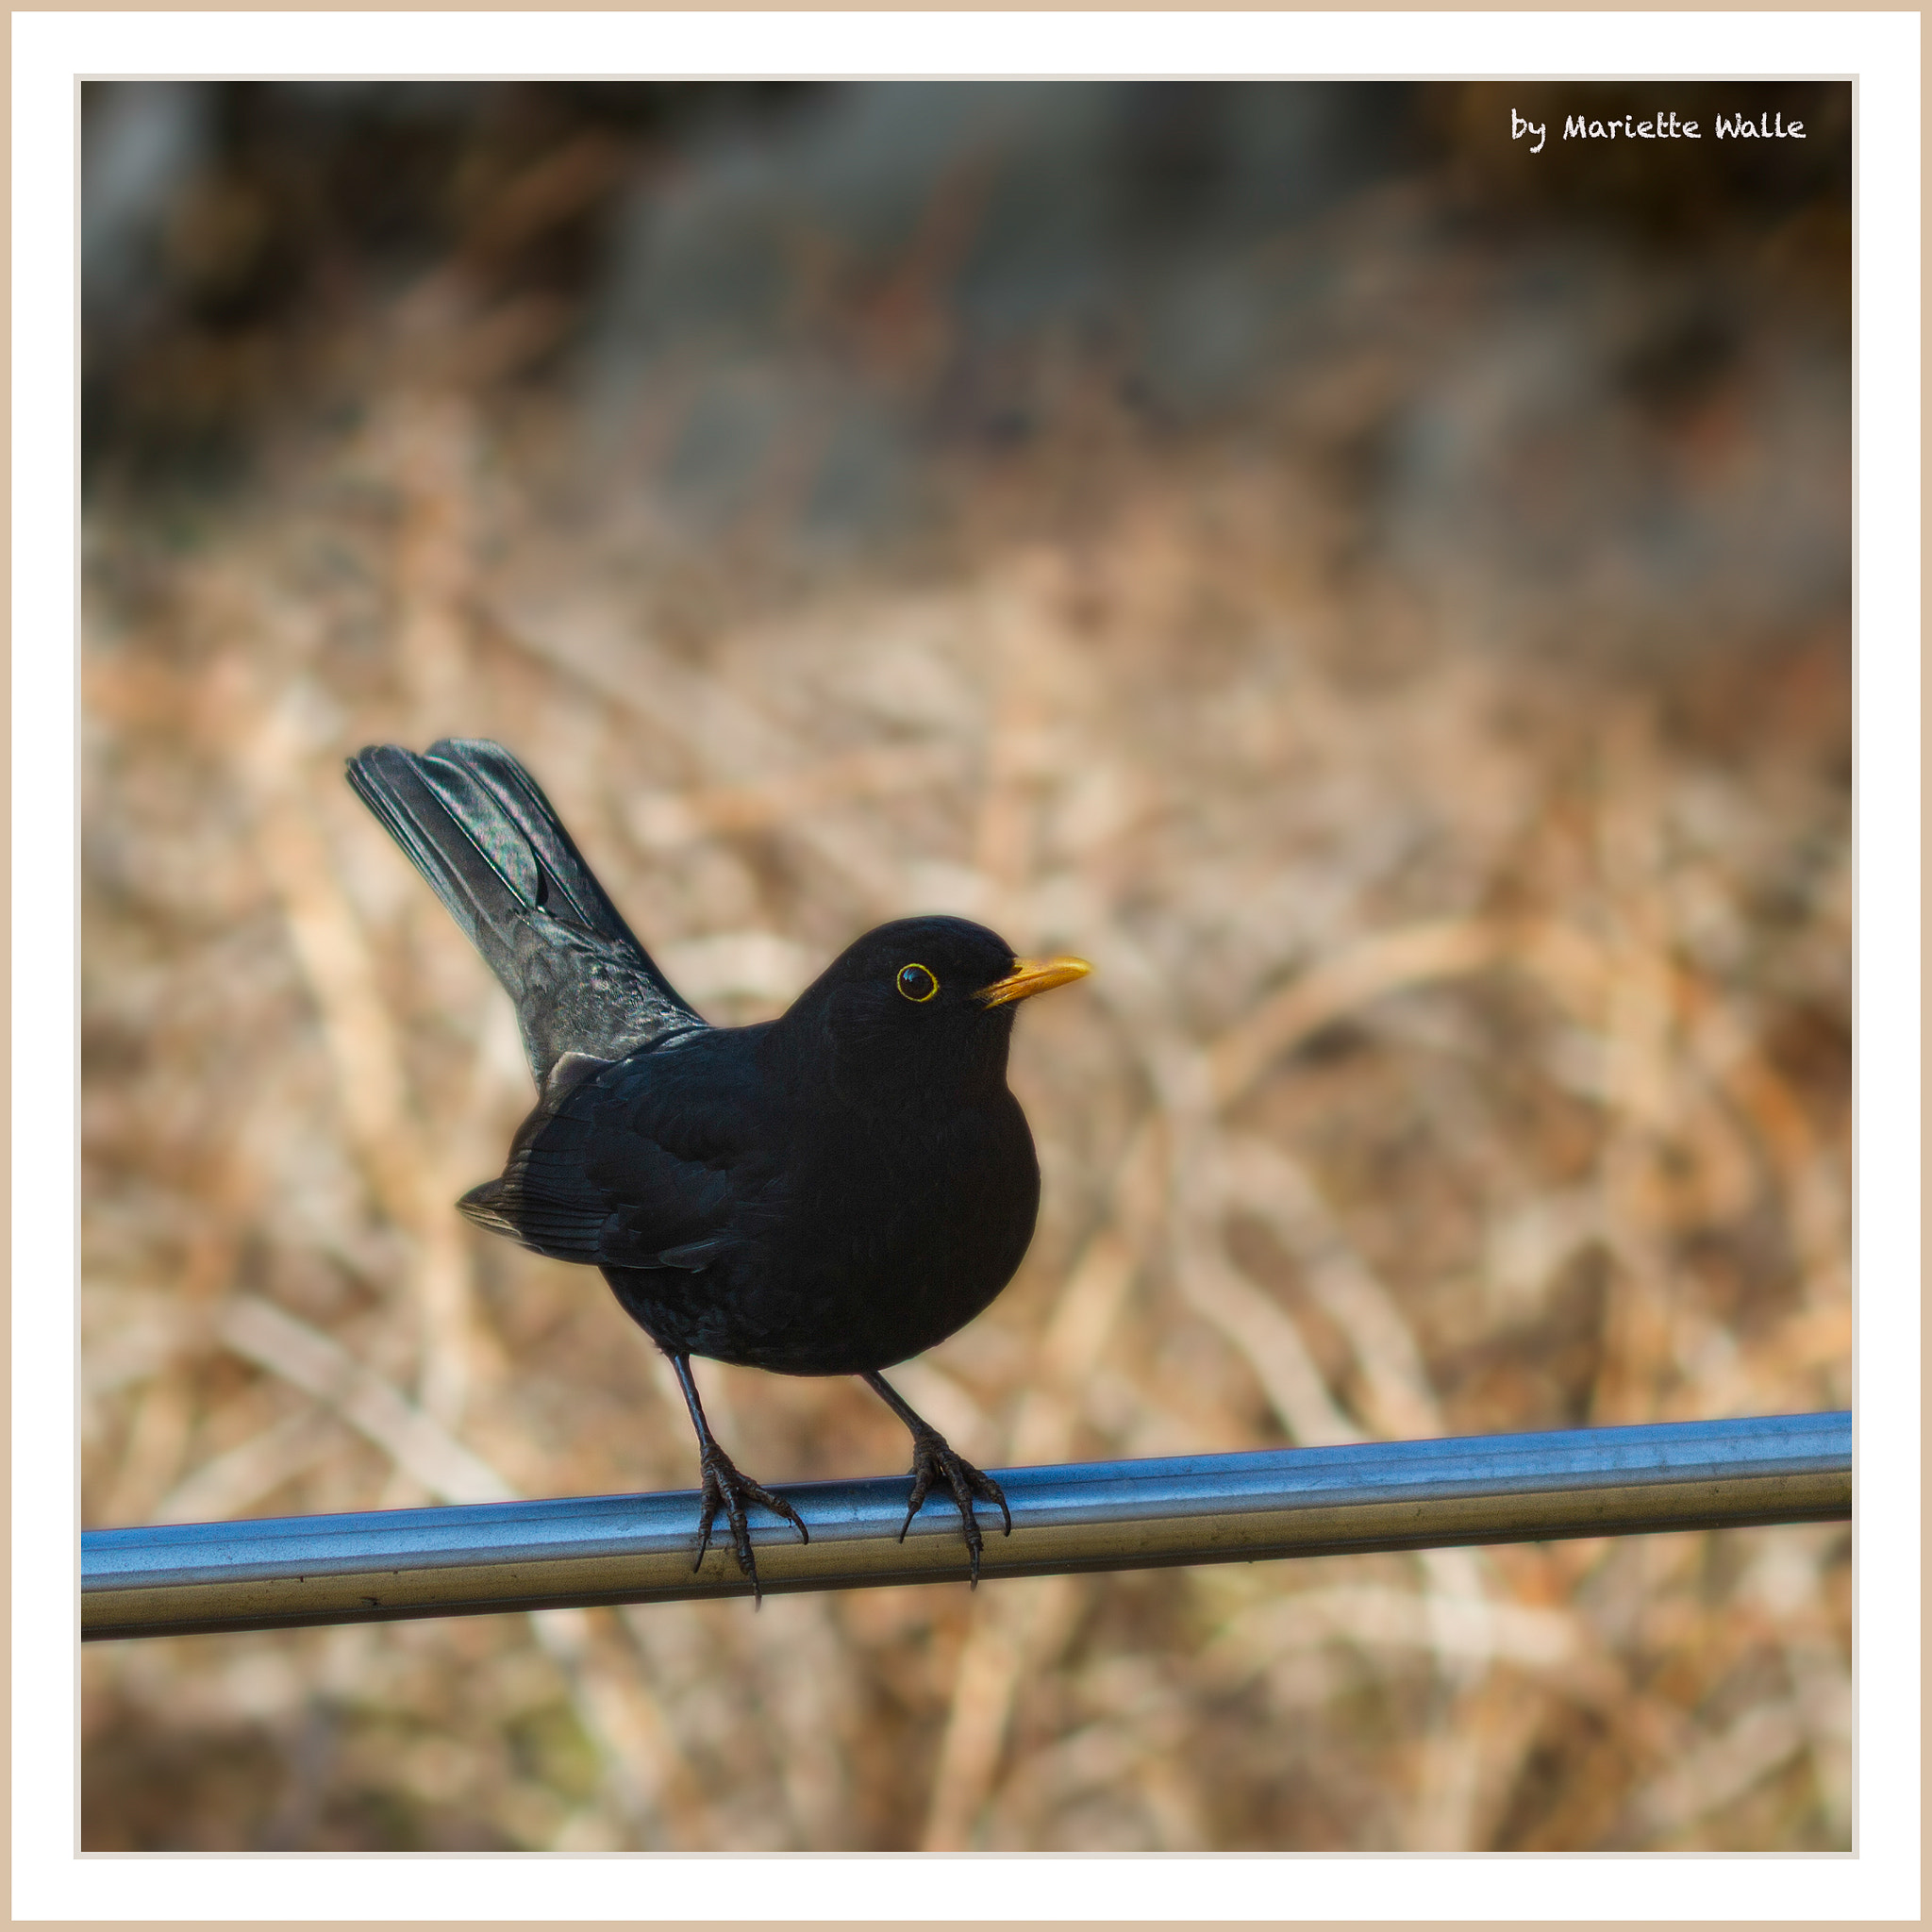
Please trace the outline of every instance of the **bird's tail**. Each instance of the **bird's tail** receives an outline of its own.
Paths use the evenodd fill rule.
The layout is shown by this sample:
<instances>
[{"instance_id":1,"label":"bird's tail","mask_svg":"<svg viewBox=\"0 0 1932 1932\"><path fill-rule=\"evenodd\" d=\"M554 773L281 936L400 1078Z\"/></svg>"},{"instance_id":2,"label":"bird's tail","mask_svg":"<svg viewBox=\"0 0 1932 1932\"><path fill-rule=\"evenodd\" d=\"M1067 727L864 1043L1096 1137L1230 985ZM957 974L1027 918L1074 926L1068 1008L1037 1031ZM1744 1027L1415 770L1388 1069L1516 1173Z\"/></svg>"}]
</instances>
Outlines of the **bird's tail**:
<instances>
[{"instance_id":1,"label":"bird's tail","mask_svg":"<svg viewBox=\"0 0 1932 1932\"><path fill-rule=\"evenodd\" d=\"M598 883L540 788L511 754L489 740L443 740L422 755L392 745L367 747L347 762L349 782L418 868L514 1000L528 1057L540 1086L566 1053L611 1059L662 1038L704 1024L665 980Z\"/></svg>"}]
</instances>

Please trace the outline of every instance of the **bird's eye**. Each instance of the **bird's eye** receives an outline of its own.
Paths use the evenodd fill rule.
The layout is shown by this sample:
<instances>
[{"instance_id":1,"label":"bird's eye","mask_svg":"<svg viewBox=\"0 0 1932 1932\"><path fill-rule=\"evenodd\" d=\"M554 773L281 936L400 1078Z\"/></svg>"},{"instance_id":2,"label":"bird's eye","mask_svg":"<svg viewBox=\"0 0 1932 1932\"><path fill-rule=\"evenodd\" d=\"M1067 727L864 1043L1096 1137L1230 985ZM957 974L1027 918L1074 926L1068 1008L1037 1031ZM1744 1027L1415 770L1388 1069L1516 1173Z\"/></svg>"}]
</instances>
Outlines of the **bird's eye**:
<instances>
[{"instance_id":1,"label":"bird's eye","mask_svg":"<svg viewBox=\"0 0 1932 1932\"><path fill-rule=\"evenodd\" d=\"M897 989L904 997L915 1003L924 1003L935 996L940 989L938 980L928 968L922 964L910 963L900 969L896 978Z\"/></svg>"}]
</instances>

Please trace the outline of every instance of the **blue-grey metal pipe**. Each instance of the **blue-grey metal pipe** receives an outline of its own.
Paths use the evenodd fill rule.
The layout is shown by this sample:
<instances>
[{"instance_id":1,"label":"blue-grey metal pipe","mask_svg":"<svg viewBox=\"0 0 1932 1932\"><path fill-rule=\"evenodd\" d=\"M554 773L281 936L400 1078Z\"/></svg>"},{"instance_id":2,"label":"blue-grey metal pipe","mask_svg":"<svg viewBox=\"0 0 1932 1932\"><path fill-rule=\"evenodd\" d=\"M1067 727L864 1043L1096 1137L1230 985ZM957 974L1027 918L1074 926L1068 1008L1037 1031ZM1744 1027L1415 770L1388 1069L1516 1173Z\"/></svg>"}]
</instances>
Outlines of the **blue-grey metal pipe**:
<instances>
[{"instance_id":1,"label":"blue-grey metal pipe","mask_svg":"<svg viewBox=\"0 0 1932 1932\"><path fill-rule=\"evenodd\" d=\"M989 1577L1837 1519L1851 1515L1852 1418L1833 1413L999 1470L1014 1519L1010 1538L989 1528L982 1574ZM729 1549L713 1548L694 1572L698 1497L683 1491L85 1532L82 1539L82 1637L98 1639L747 1594ZM782 1491L810 1528L808 1545L782 1523L758 1522L752 1534L768 1592L964 1579L967 1565L955 1506L930 1497L901 1544L908 1481L902 1477L787 1485Z\"/></svg>"}]
</instances>

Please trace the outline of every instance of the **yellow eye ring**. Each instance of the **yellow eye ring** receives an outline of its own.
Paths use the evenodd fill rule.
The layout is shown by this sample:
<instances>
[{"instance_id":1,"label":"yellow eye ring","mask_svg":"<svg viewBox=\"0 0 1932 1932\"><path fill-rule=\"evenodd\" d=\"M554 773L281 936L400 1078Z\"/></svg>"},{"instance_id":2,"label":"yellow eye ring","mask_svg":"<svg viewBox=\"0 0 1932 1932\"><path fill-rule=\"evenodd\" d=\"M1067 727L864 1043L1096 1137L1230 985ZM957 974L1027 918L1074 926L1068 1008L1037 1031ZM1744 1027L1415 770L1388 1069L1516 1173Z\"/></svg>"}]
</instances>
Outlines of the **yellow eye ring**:
<instances>
[{"instance_id":1,"label":"yellow eye ring","mask_svg":"<svg viewBox=\"0 0 1932 1932\"><path fill-rule=\"evenodd\" d=\"M896 976L895 985L902 995L914 1003L926 1003L940 991L940 982L925 965L914 962L903 966Z\"/></svg>"}]
</instances>

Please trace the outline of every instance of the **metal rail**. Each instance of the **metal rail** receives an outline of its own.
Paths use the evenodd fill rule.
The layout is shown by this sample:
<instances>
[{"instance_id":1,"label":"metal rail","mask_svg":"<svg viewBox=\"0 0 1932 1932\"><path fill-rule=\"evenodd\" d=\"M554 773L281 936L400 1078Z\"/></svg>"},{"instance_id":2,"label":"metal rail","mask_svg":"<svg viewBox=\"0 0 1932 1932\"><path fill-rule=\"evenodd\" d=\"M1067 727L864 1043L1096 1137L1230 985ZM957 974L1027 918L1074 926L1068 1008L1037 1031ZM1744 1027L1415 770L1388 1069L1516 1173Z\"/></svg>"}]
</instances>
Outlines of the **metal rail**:
<instances>
[{"instance_id":1,"label":"metal rail","mask_svg":"<svg viewBox=\"0 0 1932 1932\"><path fill-rule=\"evenodd\" d=\"M1341 1553L1843 1519L1852 1513L1851 1415L1832 1413L999 1470L1014 1518L1010 1538L988 1531L982 1574L991 1578ZM698 1495L686 1491L85 1532L82 1539L82 1638L93 1640L748 1594L730 1551L714 1547L693 1573ZM786 1485L811 1535L804 1545L785 1524L758 1523L753 1531L762 1585L770 1592L964 1579L968 1570L955 1506L929 1498L902 1544L906 1477Z\"/></svg>"}]
</instances>

